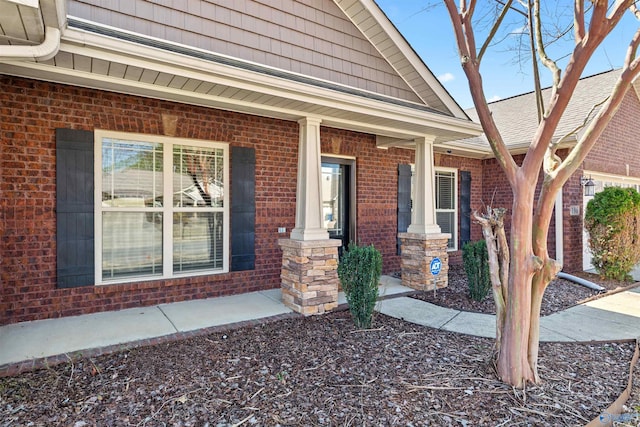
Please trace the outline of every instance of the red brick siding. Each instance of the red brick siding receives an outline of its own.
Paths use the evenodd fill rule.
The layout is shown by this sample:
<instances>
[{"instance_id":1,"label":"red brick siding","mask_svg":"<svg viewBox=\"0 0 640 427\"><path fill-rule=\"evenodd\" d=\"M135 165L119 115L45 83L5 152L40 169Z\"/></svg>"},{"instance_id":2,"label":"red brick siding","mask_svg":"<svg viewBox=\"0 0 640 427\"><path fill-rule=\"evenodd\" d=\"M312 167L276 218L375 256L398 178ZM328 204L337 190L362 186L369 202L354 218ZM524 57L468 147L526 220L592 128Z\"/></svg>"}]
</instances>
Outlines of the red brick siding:
<instances>
[{"instance_id":1,"label":"red brick siding","mask_svg":"<svg viewBox=\"0 0 640 427\"><path fill-rule=\"evenodd\" d=\"M297 123L108 92L5 76L0 76L0 121L3 133L0 157L1 228L3 239L0 250L2 288L0 292L0 324L72 315L240 293L278 287L280 283L281 252L276 240L288 236L295 223L295 199L299 127ZM175 137L217 141L256 149L256 268L252 271L175 279L64 289L56 289L55 128L97 129L148 134L162 134L162 113L179 117ZM338 154L356 157L357 185L357 238L360 243L374 243L383 254L385 272L399 270L399 259L396 255L397 164L413 162L413 151L401 149L382 150L375 148L375 136L321 127L322 152L333 153L336 138L341 141ZM278 227L286 227L287 234L277 234Z\"/></svg>"},{"instance_id":2,"label":"red brick siding","mask_svg":"<svg viewBox=\"0 0 640 427\"><path fill-rule=\"evenodd\" d=\"M618 110L609 123L597 143L584 161L584 169L618 175L627 176L626 165L629 165L629 176L640 178L640 135L638 131L638 125L640 121L640 101L635 91L632 87L627 93Z\"/></svg>"},{"instance_id":3,"label":"red brick siding","mask_svg":"<svg viewBox=\"0 0 640 427\"><path fill-rule=\"evenodd\" d=\"M1 183L4 238L1 251L3 285L0 323L6 323L125 308L260 290L279 286L281 252L277 244L279 225L290 231L294 226L298 136L298 123L271 119L80 88L2 76L1 115L4 136L1 155L2 177ZM256 268L252 271L216 275L69 289L56 289L55 218L55 128L98 129L161 135L163 112L178 117L176 137L226 142L235 146L256 147Z\"/></svg>"},{"instance_id":4,"label":"red brick siding","mask_svg":"<svg viewBox=\"0 0 640 427\"><path fill-rule=\"evenodd\" d=\"M568 272L580 271L583 269L582 262L583 211L583 189L580 180L583 171L579 170L566 182L563 188L563 271ZM570 216L572 206L577 206L579 209L579 215Z\"/></svg>"}]
</instances>

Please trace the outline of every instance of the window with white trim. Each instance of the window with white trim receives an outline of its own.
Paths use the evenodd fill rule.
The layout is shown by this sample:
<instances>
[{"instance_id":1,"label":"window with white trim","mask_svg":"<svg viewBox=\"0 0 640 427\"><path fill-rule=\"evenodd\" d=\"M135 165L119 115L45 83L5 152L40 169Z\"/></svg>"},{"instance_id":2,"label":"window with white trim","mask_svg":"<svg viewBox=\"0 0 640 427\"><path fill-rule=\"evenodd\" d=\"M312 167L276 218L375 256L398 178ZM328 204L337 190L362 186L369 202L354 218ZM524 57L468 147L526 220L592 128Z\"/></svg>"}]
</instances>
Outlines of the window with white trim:
<instances>
[{"instance_id":1,"label":"window with white trim","mask_svg":"<svg viewBox=\"0 0 640 427\"><path fill-rule=\"evenodd\" d=\"M452 237L448 240L448 249L453 250L457 250L457 209L458 205L457 200L457 171L452 169L442 169L436 168L435 173L435 185L436 191L435 200L436 222L440 227L443 233L450 233Z\"/></svg>"},{"instance_id":2,"label":"window with white trim","mask_svg":"<svg viewBox=\"0 0 640 427\"><path fill-rule=\"evenodd\" d=\"M96 219L95 223L96 249L96 278L98 283L124 282L142 278L166 278L189 275L220 273L228 271L228 224L229 220L227 196L228 170L228 144L155 136L96 131L95 135L96 151Z\"/></svg>"},{"instance_id":3,"label":"window with white trim","mask_svg":"<svg viewBox=\"0 0 640 427\"><path fill-rule=\"evenodd\" d=\"M458 212L457 169L436 167L434 176L436 223L440 226L442 233L450 233L451 237L448 241L448 250L453 251L457 250L458 222ZM414 191L414 166L412 163L412 177L411 188L412 200L415 200Z\"/></svg>"}]
</instances>

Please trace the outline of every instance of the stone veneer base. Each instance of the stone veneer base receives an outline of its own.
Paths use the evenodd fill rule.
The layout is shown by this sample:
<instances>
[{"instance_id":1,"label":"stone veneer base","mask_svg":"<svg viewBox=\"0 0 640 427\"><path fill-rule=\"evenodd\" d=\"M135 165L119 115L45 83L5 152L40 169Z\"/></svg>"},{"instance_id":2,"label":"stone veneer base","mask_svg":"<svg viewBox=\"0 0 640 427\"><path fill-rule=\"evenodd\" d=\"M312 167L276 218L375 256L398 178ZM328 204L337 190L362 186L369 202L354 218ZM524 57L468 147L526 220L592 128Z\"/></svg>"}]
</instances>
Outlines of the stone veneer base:
<instances>
[{"instance_id":1,"label":"stone veneer base","mask_svg":"<svg viewBox=\"0 0 640 427\"><path fill-rule=\"evenodd\" d=\"M435 288L442 288L448 286L448 260L447 243L451 235L446 233L428 234L404 233L399 233L398 236L401 242L401 267L402 285L417 290L432 290ZM435 276L431 274L430 267L431 261L436 257L440 258L442 265L440 273Z\"/></svg>"},{"instance_id":2,"label":"stone veneer base","mask_svg":"<svg viewBox=\"0 0 640 427\"><path fill-rule=\"evenodd\" d=\"M307 315L321 314L336 308L338 304L338 297L339 279L337 274L338 258L338 247L342 245L340 240L330 239L304 241L288 239L281 239L277 242L283 251L281 275L281 286L283 303L294 311Z\"/></svg>"}]
</instances>

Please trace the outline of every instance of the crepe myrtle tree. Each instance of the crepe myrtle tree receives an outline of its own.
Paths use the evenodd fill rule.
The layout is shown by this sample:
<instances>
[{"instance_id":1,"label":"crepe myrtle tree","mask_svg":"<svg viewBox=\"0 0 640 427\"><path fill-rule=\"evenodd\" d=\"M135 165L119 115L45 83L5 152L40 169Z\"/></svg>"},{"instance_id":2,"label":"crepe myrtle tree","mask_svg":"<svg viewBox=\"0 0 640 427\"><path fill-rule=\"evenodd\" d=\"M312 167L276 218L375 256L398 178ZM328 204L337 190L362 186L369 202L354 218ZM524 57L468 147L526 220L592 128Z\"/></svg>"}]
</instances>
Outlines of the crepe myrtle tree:
<instances>
[{"instance_id":1,"label":"crepe myrtle tree","mask_svg":"<svg viewBox=\"0 0 640 427\"><path fill-rule=\"evenodd\" d=\"M484 214L475 216L481 223L488 246L493 292L497 308L496 363L497 373L502 381L516 387L540 381L537 370L541 302L546 288L563 266L548 255L547 237L556 195L592 149L640 71L640 60L636 57L640 40L640 26L629 42L620 76L607 99L594 106L582 126L573 132L578 141L563 160L556 155L558 144L565 138L553 139L554 134L586 66L596 50L625 14L630 13L640 20L638 6L634 0L601 1L575 1L571 7L573 18L573 49L563 60L563 67L548 54L539 0L497 1L495 17L490 26L478 31L473 27L480 22L487 23L482 18L474 19L477 4L476 0L443 0L451 19L461 63L482 128L494 154L505 174L512 191L510 240L507 245L502 220L504 209L490 209ZM539 103L539 125L531 137L530 145L520 166L514 161L491 114L482 85L481 60L513 7L526 10L531 36L531 52L552 74L553 82L545 108ZM534 195L541 169L543 180L537 200ZM480 46L476 38L480 32L488 34Z\"/></svg>"}]
</instances>

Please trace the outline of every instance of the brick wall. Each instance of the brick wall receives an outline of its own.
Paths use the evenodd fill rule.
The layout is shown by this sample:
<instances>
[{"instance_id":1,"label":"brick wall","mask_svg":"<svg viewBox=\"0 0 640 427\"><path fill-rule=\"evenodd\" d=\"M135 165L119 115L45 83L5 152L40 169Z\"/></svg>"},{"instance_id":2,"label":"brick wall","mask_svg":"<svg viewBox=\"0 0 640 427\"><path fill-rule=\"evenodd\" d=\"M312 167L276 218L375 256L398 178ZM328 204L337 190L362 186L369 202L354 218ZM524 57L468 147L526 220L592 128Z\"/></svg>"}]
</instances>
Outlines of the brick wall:
<instances>
[{"instance_id":1,"label":"brick wall","mask_svg":"<svg viewBox=\"0 0 640 427\"><path fill-rule=\"evenodd\" d=\"M584 161L584 169L591 171L602 172L623 176L628 176L640 178L640 137L637 126L640 121L640 100L632 87L627 93L618 110L604 131L597 143ZM627 173L627 164L630 168Z\"/></svg>"},{"instance_id":2,"label":"brick wall","mask_svg":"<svg viewBox=\"0 0 640 427\"><path fill-rule=\"evenodd\" d=\"M295 223L295 199L299 128L297 123L107 92L0 75L0 121L3 133L0 157L1 230L3 237L0 253L2 288L0 292L0 324L159 304L169 302L219 296L279 287L282 255L276 240L288 236ZM55 128L94 129L161 135L163 113L179 117L175 137L217 141L256 149L256 265L253 271L165 280L64 289L56 289ZM375 146L375 136L322 127L321 134L323 152L357 157L357 239L362 244L374 243L383 253L384 272L399 271L399 259L396 255L397 164L413 162L413 151L402 149L379 150ZM276 233L279 227L286 227L287 235Z\"/></svg>"},{"instance_id":3,"label":"brick wall","mask_svg":"<svg viewBox=\"0 0 640 427\"><path fill-rule=\"evenodd\" d=\"M583 267L582 263L583 219L583 189L581 183L582 170L578 170L565 184L563 188L563 271L568 272L582 271ZM579 209L579 215L571 215L571 207L576 205Z\"/></svg>"}]
</instances>

